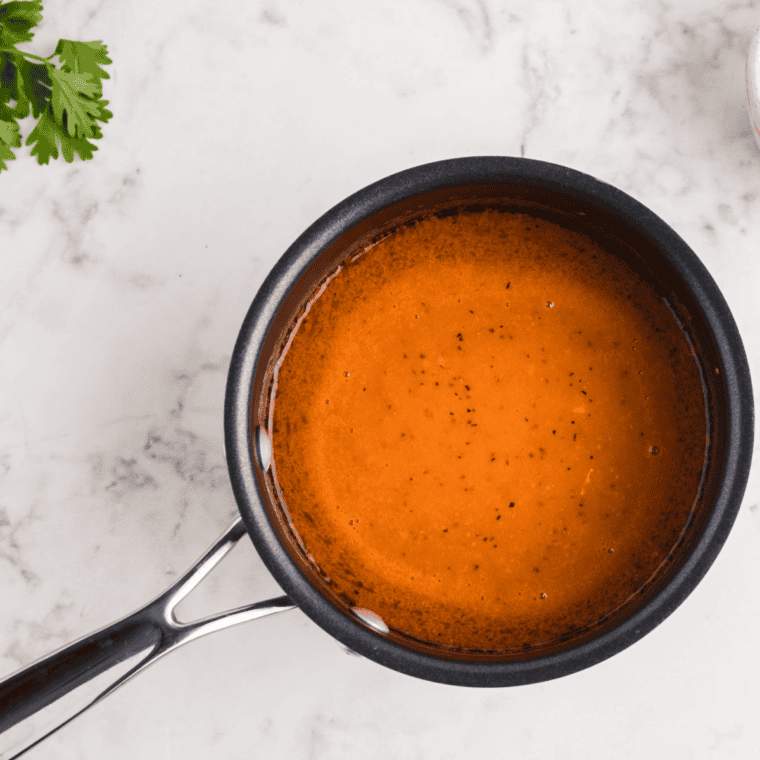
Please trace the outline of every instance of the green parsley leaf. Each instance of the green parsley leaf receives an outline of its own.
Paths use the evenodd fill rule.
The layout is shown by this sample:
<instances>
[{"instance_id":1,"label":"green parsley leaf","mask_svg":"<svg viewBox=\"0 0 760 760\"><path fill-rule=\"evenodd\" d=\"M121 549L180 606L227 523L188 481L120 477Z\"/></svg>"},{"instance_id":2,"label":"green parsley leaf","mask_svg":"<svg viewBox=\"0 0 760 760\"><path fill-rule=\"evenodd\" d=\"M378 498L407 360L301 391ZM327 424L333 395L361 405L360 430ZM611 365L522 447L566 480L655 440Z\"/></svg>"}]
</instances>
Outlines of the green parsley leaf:
<instances>
[{"instance_id":1,"label":"green parsley leaf","mask_svg":"<svg viewBox=\"0 0 760 760\"><path fill-rule=\"evenodd\" d=\"M54 54L59 56L63 69L75 72L90 73L98 80L111 78L108 73L98 64L106 65L113 62L107 55L107 47L101 41L79 42L62 39L57 44Z\"/></svg>"},{"instance_id":2,"label":"green parsley leaf","mask_svg":"<svg viewBox=\"0 0 760 760\"><path fill-rule=\"evenodd\" d=\"M21 146L21 138L19 132L19 127L14 119L7 119L7 114L2 114L2 118L0 118L0 171L7 169L6 160L15 160L15 155L12 148Z\"/></svg>"},{"instance_id":3,"label":"green parsley leaf","mask_svg":"<svg viewBox=\"0 0 760 760\"><path fill-rule=\"evenodd\" d=\"M0 103L6 103L17 97L16 89L16 70L13 58L7 51L0 54Z\"/></svg>"},{"instance_id":4,"label":"green parsley leaf","mask_svg":"<svg viewBox=\"0 0 760 760\"><path fill-rule=\"evenodd\" d=\"M17 75L19 82L19 97L17 109L24 113L17 114L20 119L29 114L29 106L31 106L32 115L36 118L48 108L52 92L52 81L47 68L44 64L30 62L25 59L19 59L17 63Z\"/></svg>"},{"instance_id":5,"label":"green parsley leaf","mask_svg":"<svg viewBox=\"0 0 760 760\"><path fill-rule=\"evenodd\" d=\"M61 151L64 158L68 163L72 163L75 153L79 156L81 160L93 159L93 152L98 150L98 147L83 137L71 137L59 130L61 145ZM96 139L102 137L102 133L96 126L93 131L94 133L92 137Z\"/></svg>"},{"instance_id":6,"label":"green parsley leaf","mask_svg":"<svg viewBox=\"0 0 760 760\"><path fill-rule=\"evenodd\" d=\"M37 156L37 160L40 165L49 163L50 158L57 159L58 155L57 126L54 120L46 110L41 115L36 125L27 138L25 144L33 146L30 152L31 156Z\"/></svg>"},{"instance_id":7,"label":"green parsley leaf","mask_svg":"<svg viewBox=\"0 0 760 760\"><path fill-rule=\"evenodd\" d=\"M16 57L7 54L6 66L0 70L0 102L16 101L16 105L12 110L13 116L17 118L24 118L29 115L30 107L34 118L38 117L42 111L46 109L50 100L52 83L45 65L32 63L21 57Z\"/></svg>"},{"instance_id":8,"label":"green parsley leaf","mask_svg":"<svg viewBox=\"0 0 760 760\"><path fill-rule=\"evenodd\" d=\"M1 119L0 117L0 141L12 147L21 147L21 140L19 132L19 126L14 119L8 119L4 113Z\"/></svg>"},{"instance_id":9,"label":"green parsley leaf","mask_svg":"<svg viewBox=\"0 0 760 760\"><path fill-rule=\"evenodd\" d=\"M42 9L41 0L34 0L30 1L0 3L0 47L10 46L33 40L33 33L29 30L38 24L42 17Z\"/></svg>"},{"instance_id":10,"label":"green parsley leaf","mask_svg":"<svg viewBox=\"0 0 760 760\"><path fill-rule=\"evenodd\" d=\"M109 104L109 101L99 98L93 102L98 106L99 110L98 120L107 123L109 119L113 117L113 113L104 107ZM97 124L92 128L96 133L99 129ZM93 137L98 137L99 135L93 133Z\"/></svg>"},{"instance_id":11,"label":"green parsley leaf","mask_svg":"<svg viewBox=\"0 0 760 760\"><path fill-rule=\"evenodd\" d=\"M75 152L83 160L91 159L98 148L83 137L71 136L60 126L49 112L43 112L37 124L26 140L26 145L32 145L31 155L37 157L38 165L47 164L51 158L57 159L59 144L65 161L72 163ZM96 139L103 136L99 129L96 125L91 136Z\"/></svg>"},{"instance_id":12,"label":"green parsley leaf","mask_svg":"<svg viewBox=\"0 0 760 760\"><path fill-rule=\"evenodd\" d=\"M94 97L98 98L100 94L99 84L92 74L86 73L80 73L52 68L50 72L53 83L53 87L51 101L56 121L65 128L69 135L93 136L93 127L96 121L101 115L100 107L97 100L90 100Z\"/></svg>"},{"instance_id":13,"label":"green parsley leaf","mask_svg":"<svg viewBox=\"0 0 760 760\"><path fill-rule=\"evenodd\" d=\"M0 172L8 168L5 162L7 160L15 160L15 155L9 146L0 141Z\"/></svg>"},{"instance_id":14,"label":"green parsley leaf","mask_svg":"<svg viewBox=\"0 0 760 760\"><path fill-rule=\"evenodd\" d=\"M91 159L96 148L87 138L100 139L102 135L98 122L107 122L113 115L106 107L109 101L102 99L102 80L111 77L102 67L112 62L102 41L83 42L61 39L52 55L47 58L17 50L16 44L33 40L32 28L42 19L42 0L14 1L0 3L0 172L7 168L5 160L16 158L12 149L22 145L17 119L25 118L31 113L38 122L26 140L39 164L47 164L51 158L57 159L60 151L67 162L72 162L75 154L84 160ZM60 69L50 60L56 55L60 58Z\"/></svg>"}]
</instances>

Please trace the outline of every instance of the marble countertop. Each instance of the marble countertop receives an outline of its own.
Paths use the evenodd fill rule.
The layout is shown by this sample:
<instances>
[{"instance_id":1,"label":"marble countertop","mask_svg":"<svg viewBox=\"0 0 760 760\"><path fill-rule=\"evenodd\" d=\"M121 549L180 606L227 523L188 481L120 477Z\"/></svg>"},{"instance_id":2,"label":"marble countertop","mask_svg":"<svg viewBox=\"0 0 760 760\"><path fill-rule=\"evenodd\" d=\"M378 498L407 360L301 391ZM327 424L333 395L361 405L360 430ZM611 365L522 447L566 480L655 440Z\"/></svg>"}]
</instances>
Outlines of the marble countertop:
<instances>
[{"instance_id":1,"label":"marble countertop","mask_svg":"<svg viewBox=\"0 0 760 760\"><path fill-rule=\"evenodd\" d=\"M324 211L364 185L410 166L450 157L477 155L523 156L559 163L601 178L637 198L674 227L703 261L724 293L740 329L755 379L760 377L760 156L749 128L744 81L746 52L760 18L758 1L717 5L710 0L592 2L588 0L327 0L318 4L267 0L103 3L97 0L48 1L30 52L49 56L59 38L106 41L113 63L103 90L113 112L93 160L38 166L25 147L0 181L0 677L131 611L156 595L205 549L237 513L224 462L222 414L227 365L243 317L263 278L291 242ZM482 691L423 682L352 656L297 609L214 634L165 658L27 754L30 760L241 759L297 760L467 758L752 758L760 752L758 629L760 625L760 484L755 466L735 527L710 573L680 608L642 641L599 665L551 683ZM280 593L246 538L184 606L187 618Z\"/></svg>"}]
</instances>

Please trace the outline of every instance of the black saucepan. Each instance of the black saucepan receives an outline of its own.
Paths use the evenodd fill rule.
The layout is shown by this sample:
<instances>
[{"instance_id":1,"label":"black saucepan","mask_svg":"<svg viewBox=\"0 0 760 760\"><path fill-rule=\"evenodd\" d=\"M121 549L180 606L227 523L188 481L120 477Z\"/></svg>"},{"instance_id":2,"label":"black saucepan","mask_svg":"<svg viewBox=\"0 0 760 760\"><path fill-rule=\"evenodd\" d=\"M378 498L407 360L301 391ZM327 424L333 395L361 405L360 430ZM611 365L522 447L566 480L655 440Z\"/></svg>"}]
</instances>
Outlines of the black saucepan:
<instances>
[{"instance_id":1,"label":"black saucepan","mask_svg":"<svg viewBox=\"0 0 760 760\"><path fill-rule=\"evenodd\" d=\"M5 738L18 731L22 752L161 656L185 642L225 626L296 606L349 649L400 672L447 684L490 687L519 685L557 678L591 666L633 644L671 614L703 578L724 543L739 510L750 467L754 428L754 407L747 359L735 322L715 282L690 248L665 222L630 196L602 181L563 166L522 158L478 157L435 162L397 173L361 190L325 213L292 244L265 279L245 318L231 359L225 403L225 442L229 472L241 517L173 587L137 612L49 656L0 683L0 730ZM266 402L276 359L295 316L327 275L356 248L400 224L442 210L493 206L529 213L584 232L623 259L655 287L678 315L695 349L708 397L710 451L703 486L693 518L662 572L627 606L570 638L510 655L480 651L451 651L404 636L334 597L298 549L287 522L268 495ZM287 595L188 624L177 622L174 607L247 531L263 560ZM57 707L62 696L69 702L67 710L28 729L28 725Z\"/></svg>"}]
</instances>

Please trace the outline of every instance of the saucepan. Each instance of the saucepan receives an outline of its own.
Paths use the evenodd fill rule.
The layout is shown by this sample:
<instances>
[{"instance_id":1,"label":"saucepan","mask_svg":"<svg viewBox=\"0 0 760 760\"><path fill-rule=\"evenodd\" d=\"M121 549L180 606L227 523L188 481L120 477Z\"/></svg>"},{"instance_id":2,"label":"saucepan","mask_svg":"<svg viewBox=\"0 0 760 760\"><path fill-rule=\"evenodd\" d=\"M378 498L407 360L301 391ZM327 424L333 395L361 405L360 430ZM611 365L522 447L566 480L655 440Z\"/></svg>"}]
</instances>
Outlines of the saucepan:
<instances>
[{"instance_id":1,"label":"saucepan","mask_svg":"<svg viewBox=\"0 0 760 760\"><path fill-rule=\"evenodd\" d=\"M44 658L0 682L0 731L10 733L66 702L64 714L22 736L22 752L167 653L195 638L231 625L297 607L348 649L404 674L446 684L479 687L505 687L550 680L587 668L630 646L669 616L698 584L716 558L736 518L747 481L753 445L754 408L748 363L736 324L714 280L692 250L664 220L624 192L589 175L552 163L513 157L471 157L431 163L394 174L359 191L324 214L290 246L264 281L245 316L231 359L225 399L224 428L227 465L240 516L198 562L168 590L136 612ZM659 578L622 609L568 639L510 655L483 651L454 651L416 640L332 596L295 548L287 521L270 498L267 486L268 452L266 397L279 351L297 314L323 280L358 244L439 207L496 203L529 213L565 218L614 251L642 262L688 331L704 381L709 420L710 451L695 515ZM173 609L246 533L251 539L265 564L287 595L259 602L191 623L179 623Z\"/></svg>"}]
</instances>

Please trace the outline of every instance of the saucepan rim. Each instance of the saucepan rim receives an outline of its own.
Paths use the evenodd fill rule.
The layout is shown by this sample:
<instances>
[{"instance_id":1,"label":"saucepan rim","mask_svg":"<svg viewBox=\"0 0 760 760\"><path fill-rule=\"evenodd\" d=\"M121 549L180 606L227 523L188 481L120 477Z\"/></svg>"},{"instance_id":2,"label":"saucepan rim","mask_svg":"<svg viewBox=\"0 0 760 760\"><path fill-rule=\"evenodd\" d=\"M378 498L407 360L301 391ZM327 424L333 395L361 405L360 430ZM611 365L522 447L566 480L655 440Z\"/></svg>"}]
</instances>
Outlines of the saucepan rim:
<instances>
[{"instance_id":1,"label":"saucepan rim","mask_svg":"<svg viewBox=\"0 0 760 760\"><path fill-rule=\"evenodd\" d=\"M727 304L707 269L680 236L651 210L622 191L598 179L568 167L532 159L497 156L480 156L432 162L393 174L354 193L319 217L284 253L260 287L245 318L232 354L226 392L224 420L227 462L233 491L249 535L268 569L291 599L318 625L350 649L392 669L427 680L456 685L492 687L525 684L557 678L588 667L623 650L657 626L680 605L702 579L725 542L740 507L750 469L754 429L754 407L749 368L738 329ZM659 593L617 626L571 649L529 659L477 661L434 656L393 642L336 608L304 575L281 542L271 520L255 473L251 413L253 385L267 333L279 308L307 268L328 245L365 218L401 200L432 190L482 184L526 185L586 197L624 217L665 254L701 307L719 353L727 414L726 467L708 521L689 556Z\"/></svg>"}]
</instances>

